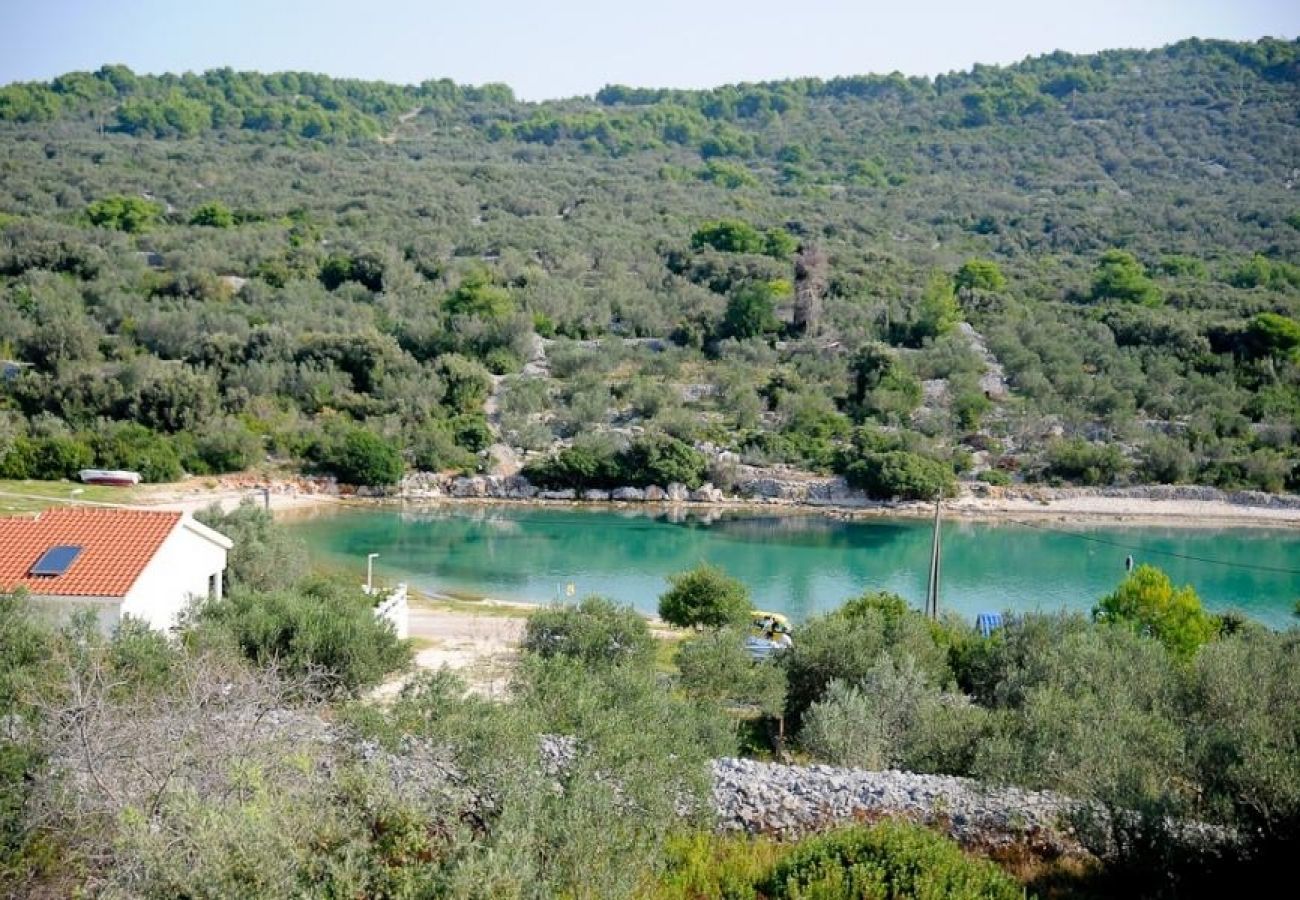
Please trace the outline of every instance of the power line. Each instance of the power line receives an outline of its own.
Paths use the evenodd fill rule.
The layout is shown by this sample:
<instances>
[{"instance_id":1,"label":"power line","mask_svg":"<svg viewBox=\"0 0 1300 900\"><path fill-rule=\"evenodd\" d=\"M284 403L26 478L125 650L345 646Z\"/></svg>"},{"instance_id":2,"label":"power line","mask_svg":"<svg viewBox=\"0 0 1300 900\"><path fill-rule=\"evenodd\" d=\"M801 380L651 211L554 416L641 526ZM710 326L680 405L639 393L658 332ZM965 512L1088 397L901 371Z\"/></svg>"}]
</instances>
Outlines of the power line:
<instances>
[{"instance_id":1,"label":"power line","mask_svg":"<svg viewBox=\"0 0 1300 900\"><path fill-rule=\"evenodd\" d=\"M1243 563L1145 547L1140 545L1127 544L1095 536L1011 518L1006 518L1009 522L1029 528L1067 536L1082 540L1146 554L1160 555L1184 560L1235 568L1289 575L1300 576L1300 570L1281 567ZM997 511L990 511L999 516L1007 515Z\"/></svg>"}]
</instances>

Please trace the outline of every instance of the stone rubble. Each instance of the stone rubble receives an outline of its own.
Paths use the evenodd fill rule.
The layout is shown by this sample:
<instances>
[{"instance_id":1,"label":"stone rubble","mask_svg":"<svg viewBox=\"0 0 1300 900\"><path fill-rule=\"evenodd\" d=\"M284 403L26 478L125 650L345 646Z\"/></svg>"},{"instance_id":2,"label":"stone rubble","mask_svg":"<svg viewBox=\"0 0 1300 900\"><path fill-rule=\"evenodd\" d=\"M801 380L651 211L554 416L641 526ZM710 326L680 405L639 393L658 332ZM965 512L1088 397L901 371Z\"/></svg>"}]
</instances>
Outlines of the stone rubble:
<instances>
[{"instance_id":1,"label":"stone rubble","mask_svg":"<svg viewBox=\"0 0 1300 900\"><path fill-rule=\"evenodd\" d=\"M988 845L1029 840L1061 852L1077 846L1066 818L1076 804L1058 795L1008 787L990 788L965 778L894 771L875 772L816 765L801 767L724 757L713 762L713 799L720 829L793 836L843 823L873 820L888 816L906 818L940 827L962 843Z\"/></svg>"}]
</instances>

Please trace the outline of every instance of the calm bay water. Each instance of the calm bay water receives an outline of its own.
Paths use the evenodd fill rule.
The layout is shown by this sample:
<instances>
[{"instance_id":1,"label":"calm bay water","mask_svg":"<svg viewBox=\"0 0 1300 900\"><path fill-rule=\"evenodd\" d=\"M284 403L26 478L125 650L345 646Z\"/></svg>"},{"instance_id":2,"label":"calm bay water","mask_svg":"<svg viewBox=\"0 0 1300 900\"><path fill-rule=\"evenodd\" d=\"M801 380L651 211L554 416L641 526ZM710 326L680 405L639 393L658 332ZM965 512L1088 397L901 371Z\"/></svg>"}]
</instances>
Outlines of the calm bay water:
<instances>
[{"instance_id":1,"label":"calm bay water","mask_svg":"<svg viewBox=\"0 0 1300 900\"><path fill-rule=\"evenodd\" d=\"M867 589L892 589L919 606L925 594L932 526L922 520L884 519L850 522L819 515L771 515L745 511L710 519L700 514L674 518L663 511L563 509L507 505L496 507L384 508L331 511L291 525L319 562L344 566L364 576L366 553L377 552L376 572L388 581L408 581L413 587L527 601L552 601L572 583L576 596L598 593L652 612L670 574L707 560L746 582L758 607L783 612L798 620L833 608ZM1087 610L1124 577L1125 556L1161 567L1179 584L1191 583L1211 611L1238 609L1271 626L1284 628L1296 621L1290 612L1300 594L1300 575L1263 569L1300 569L1300 531L1251 529L1103 528L950 522L944 525L942 604L970 618L982 610ZM1166 554L1200 557L1214 562L1183 559Z\"/></svg>"}]
</instances>

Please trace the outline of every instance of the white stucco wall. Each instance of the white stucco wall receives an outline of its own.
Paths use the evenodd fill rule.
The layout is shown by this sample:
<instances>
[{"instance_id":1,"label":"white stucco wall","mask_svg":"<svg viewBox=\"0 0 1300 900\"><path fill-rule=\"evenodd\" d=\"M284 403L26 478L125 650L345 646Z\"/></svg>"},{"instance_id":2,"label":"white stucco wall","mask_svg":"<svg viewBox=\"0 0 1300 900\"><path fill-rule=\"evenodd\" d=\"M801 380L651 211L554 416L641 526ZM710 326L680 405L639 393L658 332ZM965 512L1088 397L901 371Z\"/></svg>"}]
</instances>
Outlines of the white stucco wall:
<instances>
[{"instance_id":1,"label":"white stucco wall","mask_svg":"<svg viewBox=\"0 0 1300 900\"><path fill-rule=\"evenodd\" d=\"M210 577L223 571L226 566L226 549L210 537L212 532L185 517L167 538L126 595L120 613L145 621L153 628L167 630L174 626L179 615L192 598L207 598Z\"/></svg>"}]
</instances>

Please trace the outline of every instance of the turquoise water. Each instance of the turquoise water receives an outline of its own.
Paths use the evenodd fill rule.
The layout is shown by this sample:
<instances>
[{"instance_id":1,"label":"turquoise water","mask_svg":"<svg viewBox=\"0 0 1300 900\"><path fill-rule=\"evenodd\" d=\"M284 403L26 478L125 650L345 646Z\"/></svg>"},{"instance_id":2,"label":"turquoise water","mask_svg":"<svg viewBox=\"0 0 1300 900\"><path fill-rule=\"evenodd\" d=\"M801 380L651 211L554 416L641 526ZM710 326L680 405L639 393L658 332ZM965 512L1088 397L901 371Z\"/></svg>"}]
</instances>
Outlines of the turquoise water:
<instances>
[{"instance_id":1,"label":"turquoise water","mask_svg":"<svg viewBox=\"0 0 1300 900\"><path fill-rule=\"evenodd\" d=\"M555 600L572 583L576 597L596 592L653 612L669 575L708 560L749 584L756 605L801 619L832 608L867 589L891 589L919 605L925 596L932 525L924 521L885 518L851 522L820 515L776 515L742 512L711 519L696 514L674 518L665 512L506 506L337 510L291 524L319 562L348 567L364 576L366 554L377 551L376 576L421 588L531 601ZM1300 570L1300 531L1251 529L1103 528L951 522L944 524L942 606L972 618L981 610L1087 610L1124 577L1125 556L1162 567L1178 584L1192 583L1210 610L1238 609L1275 628L1295 623L1291 611L1300 593L1300 575L1266 569ZM1181 560L1170 553L1216 561Z\"/></svg>"}]
</instances>

